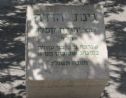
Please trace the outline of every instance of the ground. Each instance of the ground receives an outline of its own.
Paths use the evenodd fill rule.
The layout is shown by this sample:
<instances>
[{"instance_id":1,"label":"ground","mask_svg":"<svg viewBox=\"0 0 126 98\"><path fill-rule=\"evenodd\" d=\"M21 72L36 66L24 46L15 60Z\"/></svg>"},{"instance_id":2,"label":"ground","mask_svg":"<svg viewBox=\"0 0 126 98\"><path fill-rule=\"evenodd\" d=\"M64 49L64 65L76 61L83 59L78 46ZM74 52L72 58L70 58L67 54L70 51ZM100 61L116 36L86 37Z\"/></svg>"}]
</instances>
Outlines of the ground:
<instances>
[{"instance_id":1,"label":"ground","mask_svg":"<svg viewBox=\"0 0 126 98\"><path fill-rule=\"evenodd\" d=\"M25 86L25 31L26 9L26 5L22 5L18 6L14 6L10 8L1 8L0 11L0 98L25 98L26 93ZM92 2L95 3L101 3L104 5L105 17L105 24L106 28L105 30L107 46L108 50L109 60L109 72L110 78L101 97L102 98L126 98L126 1L124 0L106 0L106 2Z\"/></svg>"}]
</instances>

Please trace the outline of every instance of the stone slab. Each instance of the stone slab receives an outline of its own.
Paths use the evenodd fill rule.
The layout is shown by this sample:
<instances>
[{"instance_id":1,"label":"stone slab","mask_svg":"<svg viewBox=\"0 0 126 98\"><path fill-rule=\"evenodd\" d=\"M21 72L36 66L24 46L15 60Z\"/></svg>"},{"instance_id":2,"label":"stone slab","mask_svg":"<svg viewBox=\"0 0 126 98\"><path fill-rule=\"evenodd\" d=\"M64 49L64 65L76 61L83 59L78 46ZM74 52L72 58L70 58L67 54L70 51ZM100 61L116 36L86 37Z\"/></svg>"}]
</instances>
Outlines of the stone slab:
<instances>
[{"instance_id":1,"label":"stone slab","mask_svg":"<svg viewBox=\"0 0 126 98\"><path fill-rule=\"evenodd\" d=\"M107 58L108 58L104 32L105 32L104 27L103 15L102 14L100 9L98 7L97 10L94 6L72 5L44 5L39 5L35 6L29 6L27 12L27 46L27 68L28 78L31 80L61 80L72 79L70 80L79 79L105 79L107 75L106 65L107 63Z\"/></svg>"},{"instance_id":2,"label":"stone slab","mask_svg":"<svg viewBox=\"0 0 126 98\"><path fill-rule=\"evenodd\" d=\"M28 98L69 98L98 98L103 90L108 79L108 68L107 70L108 58L107 49L105 39L105 29L103 15L100 7L95 5L63 5L59 4L53 5L42 5L33 5L27 7L27 28L26 32L27 36L26 35L27 43L26 47L27 75L27 84Z\"/></svg>"},{"instance_id":3,"label":"stone slab","mask_svg":"<svg viewBox=\"0 0 126 98\"><path fill-rule=\"evenodd\" d=\"M54 80L55 81L48 80L50 81L28 81L28 85L29 89L27 94L28 98L99 98L106 84L106 82L109 80L82 80L84 81L80 80L70 81L65 80L60 81Z\"/></svg>"}]
</instances>

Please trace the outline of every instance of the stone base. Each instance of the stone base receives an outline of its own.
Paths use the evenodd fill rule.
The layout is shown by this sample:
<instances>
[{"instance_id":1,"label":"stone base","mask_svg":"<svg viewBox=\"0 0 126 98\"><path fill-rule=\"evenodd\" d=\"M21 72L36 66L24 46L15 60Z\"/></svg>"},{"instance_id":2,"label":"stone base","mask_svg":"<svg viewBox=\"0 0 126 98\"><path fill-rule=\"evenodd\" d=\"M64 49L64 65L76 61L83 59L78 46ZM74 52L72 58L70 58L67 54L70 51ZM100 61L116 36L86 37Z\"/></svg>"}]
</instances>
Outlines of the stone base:
<instances>
[{"instance_id":1,"label":"stone base","mask_svg":"<svg viewBox=\"0 0 126 98\"><path fill-rule=\"evenodd\" d=\"M36 81L30 80L32 81L28 80L27 83L27 91L28 93L27 98L99 98L108 80L106 79L102 80L56 80Z\"/></svg>"}]
</instances>

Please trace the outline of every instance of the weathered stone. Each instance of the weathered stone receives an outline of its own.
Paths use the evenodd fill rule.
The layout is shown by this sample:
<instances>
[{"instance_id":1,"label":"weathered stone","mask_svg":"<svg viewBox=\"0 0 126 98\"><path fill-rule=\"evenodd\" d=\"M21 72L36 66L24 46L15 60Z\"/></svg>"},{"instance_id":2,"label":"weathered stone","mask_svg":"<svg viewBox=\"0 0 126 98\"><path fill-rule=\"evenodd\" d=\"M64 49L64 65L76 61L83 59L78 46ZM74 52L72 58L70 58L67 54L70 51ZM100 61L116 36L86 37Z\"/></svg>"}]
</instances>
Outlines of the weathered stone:
<instances>
[{"instance_id":1,"label":"weathered stone","mask_svg":"<svg viewBox=\"0 0 126 98\"><path fill-rule=\"evenodd\" d=\"M33 6L28 6L27 11L27 49L27 57L26 55L27 62L27 66L28 92L29 98L67 98L65 97L74 98L98 98L103 89L108 78L108 72L106 67L107 63L107 58L108 58L105 40L105 30L104 26L103 15L99 6L87 5L35 5Z\"/></svg>"}]
</instances>

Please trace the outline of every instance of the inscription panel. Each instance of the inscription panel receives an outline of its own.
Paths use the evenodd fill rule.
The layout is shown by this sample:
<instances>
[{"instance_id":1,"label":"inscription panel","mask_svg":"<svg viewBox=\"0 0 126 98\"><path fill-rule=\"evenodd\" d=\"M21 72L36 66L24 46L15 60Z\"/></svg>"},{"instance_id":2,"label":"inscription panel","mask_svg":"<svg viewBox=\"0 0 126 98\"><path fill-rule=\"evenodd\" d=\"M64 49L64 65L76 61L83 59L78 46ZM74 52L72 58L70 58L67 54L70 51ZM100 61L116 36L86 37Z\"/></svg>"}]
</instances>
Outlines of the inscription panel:
<instances>
[{"instance_id":1,"label":"inscription panel","mask_svg":"<svg viewBox=\"0 0 126 98\"><path fill-rule=\"evenodd\" d=\"M87 6L79 5L40 5L42 6L39 5L35 6L28 6L27 11L27 65L28 63L27 70L27 75L28 79L33 80L72 80L93 79L106 79L108 75L107 76L106 64L108 56L107 55L107 51L106 46L105 39L103 15L100 8L98 6L86 5Z\"/></svg>"}]
</instances>

